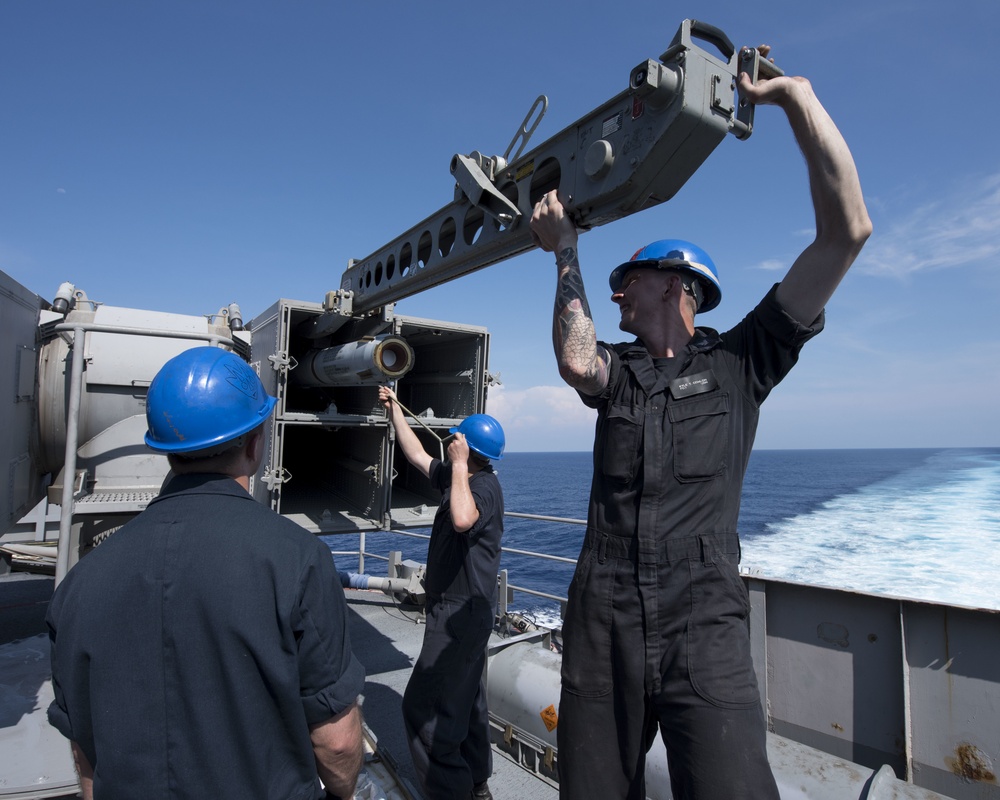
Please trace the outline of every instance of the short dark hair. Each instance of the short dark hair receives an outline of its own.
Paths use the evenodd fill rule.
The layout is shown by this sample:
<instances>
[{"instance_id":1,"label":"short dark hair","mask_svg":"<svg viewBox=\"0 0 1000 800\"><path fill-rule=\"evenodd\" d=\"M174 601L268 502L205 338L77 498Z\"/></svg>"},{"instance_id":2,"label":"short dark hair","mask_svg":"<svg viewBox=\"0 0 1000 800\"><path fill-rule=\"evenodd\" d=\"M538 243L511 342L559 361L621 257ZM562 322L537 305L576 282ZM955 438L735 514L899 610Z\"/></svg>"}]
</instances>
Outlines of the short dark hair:
<instances>
[{"instance_id":1,"label":"short dark hair","mask_svg":"<svg viewBox=\"0 0 1000 800\"><path fill-rule=\"evenodd\" d=\"M681 282L682 287L686 296L690 300L691 309L693 314L697 313L702 304L705 293L704 287L699 279L689 271L675 268L666 268L662 271L669 275L676 275Z\"/></svg>"},{"instance_id":2,"label":"short dark hair","mask_svg":"<svg viewBox=\"0 0 1000 800\"><path fill-rule=\"evenodd\" d=\"M204 451L196 451L192 453L168 453L167 458L172 469L179 474L188 473L225 472L235 461L240 450L247 440L241 437L242 441L220 452L213 452L208 455L198 454Z\"/></svg>"},{"instance_id":3,"label":"short dark hair","mask_svg":"<svg viewBox=\"0 0 1000 800\"><path fill-rule=\"evenodd\" d=\"M261 431L265 423L262 423L253 429L228 442L224 442L211 448L185 453L167 453L168 461L173 471L179 474L190 473L225 472L236 462L241 450L247 442Z\"/></svg>"}]
</instances>

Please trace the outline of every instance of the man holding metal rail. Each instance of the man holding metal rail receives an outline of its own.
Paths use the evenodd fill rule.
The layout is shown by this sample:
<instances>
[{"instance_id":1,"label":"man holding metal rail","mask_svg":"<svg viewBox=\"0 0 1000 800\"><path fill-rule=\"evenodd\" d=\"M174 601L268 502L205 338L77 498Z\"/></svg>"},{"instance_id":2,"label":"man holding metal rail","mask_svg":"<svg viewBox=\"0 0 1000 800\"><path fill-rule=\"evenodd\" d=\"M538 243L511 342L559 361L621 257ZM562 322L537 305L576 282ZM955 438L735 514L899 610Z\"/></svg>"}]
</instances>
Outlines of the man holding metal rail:
<instances>
[{"instance_id":1,"label":"man holding metal rail","mask_svg":"<svg viewBox=\"0 0 1000 800\"><path fill-rule=\"evenodd\" d=\"M588 528L567 605L558 730L560 793L563 798L645 798L644 759L659 726L667 751L674 800L777 799L778 791L767 760L764 715L750 655L747 594L738 572L740 546L736 529L743 478L755 434L760 404L793 366L804 343L824 327L824 307L872 232L855 165L846 143L805 78L779 75L754 84L743 74L738 89L750 103L776 105L784 110L806 162L816 217L816 236L783 278L738 326L722 334L694 324L695 314L715 307L722 298L717 269L703 249L682 240L661 240L643 248L611 272L612 301L620 307L620 329L636 336L635 342L611 345L597 340L580 270L576 228L554 190L536 203L530 226L541 249L556 253L558 279L552 340L561 376L598 415Z\"/></svg>"}]
</instances>

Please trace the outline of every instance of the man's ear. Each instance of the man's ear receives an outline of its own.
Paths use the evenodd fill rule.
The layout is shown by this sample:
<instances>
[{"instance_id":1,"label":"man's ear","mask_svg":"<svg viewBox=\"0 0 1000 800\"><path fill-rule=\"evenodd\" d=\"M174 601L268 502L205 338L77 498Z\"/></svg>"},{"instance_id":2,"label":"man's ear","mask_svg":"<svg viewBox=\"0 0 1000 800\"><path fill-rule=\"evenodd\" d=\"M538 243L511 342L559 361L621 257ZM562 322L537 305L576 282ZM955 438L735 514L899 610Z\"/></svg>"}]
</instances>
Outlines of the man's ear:
<instances>
[{"instance_id":1,"label":"man's ear","mask_svg":"<svg viewBox=\"0 0 1000 800\"><path fill-rule=\"evenodd\" d=\"M250 460L255 462L263 456L263 450L265 439L263 426L258 426L250 435L247 440L245 447L245 454Z\"/></svg>"}]
</instances>

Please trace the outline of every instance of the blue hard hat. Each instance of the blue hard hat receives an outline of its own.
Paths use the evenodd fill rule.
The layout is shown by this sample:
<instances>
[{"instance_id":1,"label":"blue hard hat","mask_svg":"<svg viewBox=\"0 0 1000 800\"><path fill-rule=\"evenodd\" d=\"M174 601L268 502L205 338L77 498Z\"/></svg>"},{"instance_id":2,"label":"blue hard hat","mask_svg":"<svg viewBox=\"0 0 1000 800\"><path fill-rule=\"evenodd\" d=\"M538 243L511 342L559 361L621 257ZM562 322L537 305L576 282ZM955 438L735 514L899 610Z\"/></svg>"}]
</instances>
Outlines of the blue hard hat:
<instances>
[{"instance_id":1,"label":"blue hard hat","mask_svg":"<svg viewBox=\"0 0 1000 800\"><path fill-rule=\"evenodd\" d=\"M208 449L229 442L254 429L269 417L278 399L267 394L256 372L244 361L232 352L217 347L205 346L185 351L166 362L153 379L147 394L146 412L148 429L144 441L153 450L165 453L186 453Z\"/></svg>"},{"instance_id":2,"label":"blue hard hat","mask_svg":"<svg viewBox=\"0 0 1000 800\"><path fill-rule=\"evenodd\" d=\"M502 458L505 445L505 435L499 422L491 416L484 414L473 414L463 420L459 426L450 428L450 433L461 433L465 436L470 450L488 459L498 460Z\"/></svg>"},{"instance_id":3,"label":"blue hard hat","mask_svg":"<svg viewBox=\"0 0 1000 800\"><path fill-rule=\"evenodd\" d=\"M675 269L689 273L697 278L702 289L703 298L697 311L704 312L714 309L721 300L721 288L718 277L718 272L712 260L704 250L688 241L676 239L667 239L654 242L640 249L626 262L615 268L609 276L609 283L613 293L618 293L626 273L631 269L643 267L665 269Z\"/></svg>"}]
</instances>

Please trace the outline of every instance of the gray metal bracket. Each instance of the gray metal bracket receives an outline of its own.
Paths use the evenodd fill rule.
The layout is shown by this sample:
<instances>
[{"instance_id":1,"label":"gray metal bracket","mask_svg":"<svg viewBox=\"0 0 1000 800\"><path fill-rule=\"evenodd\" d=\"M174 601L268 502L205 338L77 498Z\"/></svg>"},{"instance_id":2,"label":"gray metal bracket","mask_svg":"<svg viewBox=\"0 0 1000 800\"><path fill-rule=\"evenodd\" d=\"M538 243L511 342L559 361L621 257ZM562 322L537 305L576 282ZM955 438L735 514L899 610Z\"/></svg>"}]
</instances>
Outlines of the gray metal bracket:
<instances>
[{"instance_id":1,"label":"gray metal bracket","mask_svg":"<svg viewBox=\"0 0 1000 800\"><path fill-rule=\"evenodd\" d=\"M744 48L740 51L739 58L740 65L739 74L748 73L752 82L755 86L760 78L768 79L784 75L784 72L770 61L762 57L758 50L753 48ZM745 140L752 134L754 118L755 105L741 94L739 98L734 134L738 139Z\"/></svg>"},{"instance_id":2,"label":"gray metal bracket","mask_svg":"<svg viewBox=\"0 0 1000 800\"><path fill-rule=\"evenodd\" d=\"M312 317L295 329L297 334L309 339L318 339L335 333L353 318L353 302L354 292L335 290L329 292L325 295L323 305L324 313L318 316Z\"/></svg>"},{"instance_id":3,"label":"gray metal bracket","mask_svg":"<svg viewBox=\"0 0 1000 800\"><path fill-rule=\"evenodd\" d=\"M469 156L456 154L451 161L451 172L462 192L474 206L480 209L504 227L511 227L521 216L521 211L506 197L497 190L493 184L491 175L495 175L497 166L506 163L499 157L488 158L475 151ZM483 168L489 169L489 175Z\"/></svg>"},{"instance_id":4,"label":"gray metal bracket","mask_svg":"<svg viewBox=\"0 0 1000 800\"><path fill-rule=\"evenodd\" d=\"M513 159L518 159L544 115L548 106L548 98L541 94L533 103L507 148L503 156L488 157L475 150L468 155L456 154L452 159L450 169L457 182L455 202L461 202L464 197L503 227L508 228L517 223L522 214L513 202L496 189L495 184L499 175L510 164L511 154L517 144Z\"/></svg>"}]
</instances>

